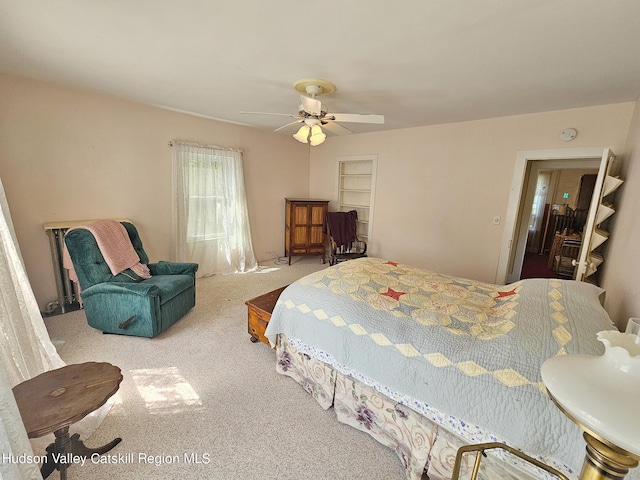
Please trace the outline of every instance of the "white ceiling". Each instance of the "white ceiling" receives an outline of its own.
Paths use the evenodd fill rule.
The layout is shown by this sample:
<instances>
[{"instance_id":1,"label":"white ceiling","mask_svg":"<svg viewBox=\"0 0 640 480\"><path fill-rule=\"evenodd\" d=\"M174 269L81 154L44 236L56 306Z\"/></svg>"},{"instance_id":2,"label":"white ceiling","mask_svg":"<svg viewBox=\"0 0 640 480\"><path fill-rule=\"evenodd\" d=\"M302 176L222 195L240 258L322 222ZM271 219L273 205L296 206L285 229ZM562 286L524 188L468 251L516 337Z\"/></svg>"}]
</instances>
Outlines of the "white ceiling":
<instances>
[{"instance_id":1,"label":"white ceiling","mask_svg":"<svg viewBox=\"0 0 640 480\"><path fill-rule=\"evenodd\" d=\"M291 121L285 116L241 115L241 110L296 114L300 101L292 85L296 80L314 77L330 80L338 87L334 94L320 98L330 113L373 113L385 115L386 125L345 124L356 133L631 101L640 95L640 0L341 0L306 1L295 0L0 0L0 72L42 80L213 118L273 130Z\"/></svg>"}]
</instances>

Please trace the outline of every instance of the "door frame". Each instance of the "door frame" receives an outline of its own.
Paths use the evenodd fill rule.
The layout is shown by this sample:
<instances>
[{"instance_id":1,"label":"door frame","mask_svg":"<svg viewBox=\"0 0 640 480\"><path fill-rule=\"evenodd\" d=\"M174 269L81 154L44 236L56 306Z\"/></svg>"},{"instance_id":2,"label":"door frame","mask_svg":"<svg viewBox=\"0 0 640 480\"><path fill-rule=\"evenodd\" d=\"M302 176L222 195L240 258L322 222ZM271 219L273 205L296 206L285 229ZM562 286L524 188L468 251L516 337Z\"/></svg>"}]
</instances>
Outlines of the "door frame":
<instances>
[{"instance_id":1,"label":"door frame","mask_svg":"<svg viewBox=\"0 0 640 480\"><path fill-rule=\"evenodd\" d=\"M514 280L515 267L521 270L525 250L516 248L522 243L522 237L526 243L526 231L522 232L520 227L527 194L528 175L531 168L530 162L543 161L577 161L601 159L606 148L582 148L560 149L530 150L517 152L505 221L503 236L496 273L496 284L511 283L519 279L520 272L518 272L518 279ZM516 258L516 251L521 254L522 258ZM577 164L575 168L580 168Z\"/></svg>"}]
</instances>

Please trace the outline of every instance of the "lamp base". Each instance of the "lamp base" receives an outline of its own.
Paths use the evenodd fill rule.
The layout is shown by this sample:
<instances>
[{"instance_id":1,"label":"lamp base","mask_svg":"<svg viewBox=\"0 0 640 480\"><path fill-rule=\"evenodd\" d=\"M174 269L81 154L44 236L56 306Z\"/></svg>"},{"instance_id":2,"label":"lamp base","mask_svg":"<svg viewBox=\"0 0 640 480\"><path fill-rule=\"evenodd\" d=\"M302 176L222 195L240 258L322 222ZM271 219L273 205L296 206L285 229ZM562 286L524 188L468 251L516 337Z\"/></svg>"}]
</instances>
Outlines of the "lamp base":
<instances>
[{"instance_id":1,"label":"lamp base","mask_svg":"<svg viewBox=\"0 0 640 480\"><path fill-rule=\"evenodd\" d=\"M580 480L615 480L622 479L628 474L629 470L638 466L638 458L623 449L609 445L602 442L585 432L583 436L587 444L587 451L580 476Z\"/></svg>"}]
</instances>

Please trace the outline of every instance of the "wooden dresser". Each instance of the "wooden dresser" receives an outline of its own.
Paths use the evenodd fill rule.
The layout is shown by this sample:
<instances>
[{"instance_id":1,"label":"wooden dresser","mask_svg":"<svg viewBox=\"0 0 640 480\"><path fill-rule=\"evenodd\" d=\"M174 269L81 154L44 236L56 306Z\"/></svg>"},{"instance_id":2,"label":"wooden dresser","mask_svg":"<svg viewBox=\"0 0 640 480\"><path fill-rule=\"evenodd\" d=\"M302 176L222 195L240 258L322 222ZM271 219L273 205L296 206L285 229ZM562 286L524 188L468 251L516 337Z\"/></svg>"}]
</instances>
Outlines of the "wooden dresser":
<instances>
[{"instance_id":1,"label":"wooden dresser","mask_svg":"<svg viewBox=\"0 0 640 480\"><path fill-rule=\"evenodd\" d=\"M293 199L287 198L285 214L285 256L288 256L288 262L291 266L291 256L322 256L322 262L326 263L326 250L327 244L324 231L324 224L325 216L328 210L328 200L303 199Z\"/></svg>"}]
</instances>

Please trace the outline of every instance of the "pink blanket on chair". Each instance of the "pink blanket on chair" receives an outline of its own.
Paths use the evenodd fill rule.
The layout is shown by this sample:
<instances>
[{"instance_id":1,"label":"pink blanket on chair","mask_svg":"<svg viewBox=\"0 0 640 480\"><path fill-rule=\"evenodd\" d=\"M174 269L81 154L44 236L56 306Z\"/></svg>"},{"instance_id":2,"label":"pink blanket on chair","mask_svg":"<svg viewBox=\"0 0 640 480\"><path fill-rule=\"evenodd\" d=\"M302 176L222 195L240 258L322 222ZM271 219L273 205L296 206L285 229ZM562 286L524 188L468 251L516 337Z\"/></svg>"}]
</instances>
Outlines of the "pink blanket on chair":
<instances>
[{"instance_id":1,"label":"pink blanket on chair","mask_svg":"<svg viewBox=\"0 0 640 480\"><path fill-rule=\"evenodd\" d=\"M121 223L114 220L100 220L84 226L73 227L72 229L81 228L89 230L93 235L102 254L113 275L116 275L129 268L130 268L139 276L143 278L150 278L151 274L147 266L141 263L138 255L134 249L128 234L125 228ZM77 280L71 259L65 245L63 256L63 264L65 268L69 269L69 274L71 279L77 282Z\"/></svg>"}]
</instances>

